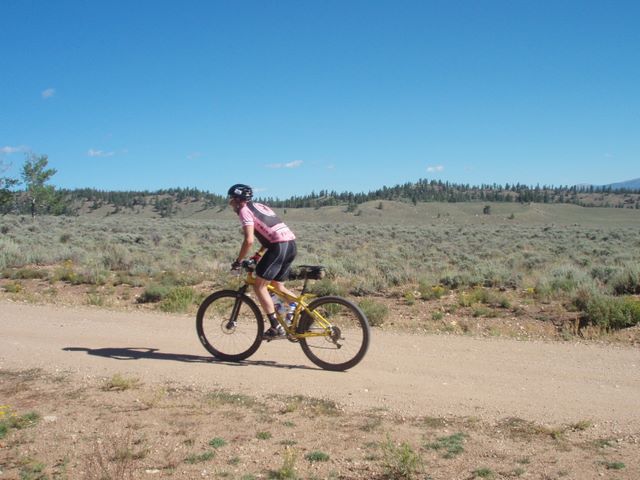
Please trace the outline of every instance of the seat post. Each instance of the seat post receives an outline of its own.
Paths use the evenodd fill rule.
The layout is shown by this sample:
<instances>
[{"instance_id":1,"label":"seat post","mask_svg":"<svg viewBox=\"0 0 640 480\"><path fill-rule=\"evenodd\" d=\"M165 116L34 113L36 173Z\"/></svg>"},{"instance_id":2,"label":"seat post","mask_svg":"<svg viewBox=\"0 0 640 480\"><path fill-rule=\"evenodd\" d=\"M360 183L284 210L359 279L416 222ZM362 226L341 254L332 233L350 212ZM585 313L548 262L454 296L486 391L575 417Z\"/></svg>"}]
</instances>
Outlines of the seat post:
<instances>
[{"instance_id":1,"label":"seat post","mask_svg":"<svg viewBox=\"0 0 640 480\"><path fill-rule=\"evenodd\" d=\"M306 274L305 277L303 287L301 293L303 296L307 291L307 289L308 279Z\"/></svg>"}]
</instances>

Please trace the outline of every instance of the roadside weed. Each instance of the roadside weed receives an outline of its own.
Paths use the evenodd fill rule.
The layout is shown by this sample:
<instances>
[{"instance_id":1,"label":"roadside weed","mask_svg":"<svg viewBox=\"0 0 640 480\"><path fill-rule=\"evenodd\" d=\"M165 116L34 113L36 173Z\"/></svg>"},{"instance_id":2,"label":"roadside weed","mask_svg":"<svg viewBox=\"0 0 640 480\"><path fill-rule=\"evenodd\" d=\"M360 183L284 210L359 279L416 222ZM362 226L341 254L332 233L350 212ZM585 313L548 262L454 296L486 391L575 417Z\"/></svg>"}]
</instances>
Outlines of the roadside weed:
<instances>
[{"instance_id":1,"label":"roadside weed","mask_svg":"<svg viewBox=\"0 0 640 480\"><path fill-rule=\"evenodd\" d=\"M20 474L20 480L47 480L48 478L44 472L45 468L45 464L40 462L34 461L30 461L21 467Z\"/></svg>"},{"instance_id":2,"label":"roadside weed","mask_svg":"<svg viewBox=\"0 0 640 480\"><path fill-rule=\"evenodd\" d=\"M473 478L493 479L495 476L494 472L491 469L487 468L480 468L475 470L471 473L475 476Z\"/></svg>"},{"instance_id":3,"label":"roadside weed","mask_svg":"<svg viewBox=\"0 0 640 480\"><path fill-rule=\"evenodd\" d=\"M268 478L276 480L294 480L297 478L295 464L297 460L297 455L294 449L287 447L283 454L283 464L281 468L275 471L270 471Z\"/></svg>"},{"instance_id":4,"label":"roadside weed","mask_svg":"<svg viewBox=\"0 0 640 480\"><path fill-rule=\"evenodd\" d=\"M218 391L210 392L205 397L206 402L211 406L228 405L232 405L249 407L253 406L256 402L254 398L247 395L227 392L220 390Z\"/></svg>"},{"instance_id":5,"label":"roadside weed","mask_svg":"<svg viewBox=\"0 0 640 480\"><path fill-rule=\"evenodd\" d=\"M190 455L185 459L185 463L190 464L194 464L206 462L213 459L215 456L215 451L208 451L200 454L194 454Z\"/></svg>"},{"instance_id":6,"label":"roadside weed","mask_svg":"<svg viewBox=\"0 0 640 480\"><path fill-rule=\"evenodd\" d=\"M208 442L209 446L210 446L216 449L225 446L227 443L224 439L219 437L215 437Z\"/></svg>"},{"instance_id":7,"label":"roadside weed","mask_svg":"<svg viewBox=\"0 0 640 480\"><path fill-rule=\"evenodd\" d=\"M410 480L416 478L419 473L423 470L423 461L419 454L415 452L411 446L406 441L397 446L388 436L387 440L383 446L384 460L384 467L385 473L388 477L396 479Z\"/></svg>"},{"instance_id":8,"label":"roadside weed","mask_svg":"<svg viewBox=\"0 0 640 480\"><path fill-rule=\"evenodd\" d=\"M11 429L19 430L30 427L35 426L41 416L35 412L29 412L22 415L18 415L12 411L12 409L8 406L4 405L0 407L0 440L7 436Z\"/></svg>"},{"instance_id":9,"label":"roadside weed","mask_svg":"<svg viewBox=\"0 0 640 480\"><path fill-rule=\"evenodd\" d=\"M324 462L329 460L330 456L327 454L323 452L319 451L313 451L305 455L305 458L310 462Z\"/></svg>"},{"instance_id":10,"label":"roadside weed","mask_svg":"<svg viewBox=\"0 0 640 480\"><path fill-rule=\"evenodd\" d=\"M110 379L105 380L101 390L108 391L124 391L135 388L139 387L141 383L139 379L135 378L129 378L122 376L123 375L118 373L113 375Z\"/></svg>"},{"instance_id":11,"label":"roadside weed","mask_svg":"<svg viewBox=\"0 0 640 480\"><path fill-rule=\"evenodd\" d=\"M623 462L619 462L615 461L617 462L604 462L605 467L610 470L621 470L625 468L626 466Z\"/></svg>"},{"instance_id":12,"label":"roadside weed","mask_svg":"<svg viewBox=\"0 0 640 480\"><path fill-rule=\"evenodd\" d=\"M461 454L464 450L463 444L465 439L468 436L463 433L457 433L449 436L440 437L434 442L426 444L424 447L435 450L444 451L443 457L449 459Z\"/></svg>"}]
</instances>

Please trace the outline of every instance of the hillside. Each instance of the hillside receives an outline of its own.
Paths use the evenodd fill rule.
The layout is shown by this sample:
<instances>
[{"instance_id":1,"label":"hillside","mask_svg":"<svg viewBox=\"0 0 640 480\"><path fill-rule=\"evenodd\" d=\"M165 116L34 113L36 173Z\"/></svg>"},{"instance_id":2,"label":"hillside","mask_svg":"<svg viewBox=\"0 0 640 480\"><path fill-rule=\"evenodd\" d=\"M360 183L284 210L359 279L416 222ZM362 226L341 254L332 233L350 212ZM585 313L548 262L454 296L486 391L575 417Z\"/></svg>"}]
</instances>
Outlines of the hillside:
<instances>
[{"instance_id":1,"label":"hillside","mask_svg":"<svg viewBox=\"0 0 640 480\"><path fill-rule=\"evenodd\" d=\"M355 212L360 205L370 202L396 201L416 206L422 203L443 203L450 204L472 202L480 203L535 204L570 204L585 207L602 207L640 209L640 189L618 191L611 188L590 186L576 187L528 186L517 184L472 186L439 181L421 179L416 182L381 188L367 193L341 192L323 190L302 196L296 196L286 199L268 198L256 198L274 207L285 208L295 208L308 207L312 208L333 207L346 208L348 212ZM69 206L68 213L88 213L94 211L103 211L106 206L109 213L120 213L125 210L142 213L148 210L149 205L159 216L168 217L182 211L194 213L212 209L226 209L226 198L220 195L195 189L176 188L154 192L107 192L90 189L60 191Z\"/></svg>"},{"instance_id":2,"label":"hillside","mask_svg":"<svg viewBox=\"0 0 640 480\"><path fill-rule=\"evenodd\" d=\"M610 188L613 190L636 190L640 189L640 177L635 179L621 182L613 183L609 185L605 186L605 188Z\"/></svg>"},{"instance_id":3,"label":"hillside","mask_svg":"<svg viewBox=\"0 0 640 480\"><path fill-rule=\"evenodd\" d=\"M311 208L297 208L275 207L276 211L287 221L296 222L306 222L360 224L412 224L416 225L477 224L551 224L568 225L572 224L589 225L640 225L640 209L595 207L587 208L569 204L528 204L497 202L462 202L458 203L438 202L425 202L414 204L398 201L369 201L352 208L345 206L330 206ZM231 220L236 217L226 205L214 206L208 205L203 201L173 202L170 216L158 210L153 203L127 208L119 208L109 204L94 208L85 203L77 210L80 216L94 218L121 216L147 218L157 218L168 217L180 219L207 220L222 219Z\"/></svg>"},{"instance_id":4,"label":"hillside","mask_svg":"<svg viewBox=\"0 0 640 480\"><path fill-rule=\"evenodd\" d=\"M341 192L322 190L301 196L294 196L286 199L257 197L256 200L265 202L273 207L286 209L309 208L320 209L326 207L342 209L349 213L357 214L363 212L361 206L374 201L378 208L382 210L384 202L397 202L416 207L421 204L448 204L473 203L484 206L490 203L519 205L542 204L568 204L583 207L598 207L640 210L640 187L637 180L602 187L585 185L568 187L540 186L535 187L518 184L472 186L432 180L420 180L390 187L384 187L367 193ZM46 195L35 204L26 191L1 189L0 214L12 213L19 214L85 215L104 216L116 214L133 214L145 216L177 217L210 216L227 208L227 202L225 196L192 188L176 188L154 191L104 191L93 189L56 190L52 185Z\"/></svg>"}]
</instances>

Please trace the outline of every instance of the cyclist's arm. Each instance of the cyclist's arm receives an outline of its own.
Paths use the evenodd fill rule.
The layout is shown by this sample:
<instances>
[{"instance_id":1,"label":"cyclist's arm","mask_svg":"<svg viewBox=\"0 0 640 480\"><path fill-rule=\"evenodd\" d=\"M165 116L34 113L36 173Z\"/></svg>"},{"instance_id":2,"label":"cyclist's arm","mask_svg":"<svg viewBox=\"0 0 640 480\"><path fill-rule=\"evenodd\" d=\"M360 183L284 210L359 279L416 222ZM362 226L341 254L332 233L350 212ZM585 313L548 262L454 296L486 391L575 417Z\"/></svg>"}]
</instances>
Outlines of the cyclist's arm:
<instances>
[{"instance_id":1,"label":"cyclist's arm","mask_svg":"<svg viewBox=\"0 0 640 480\"><path fill-rule=\"evenodd\" d=\"M240 262L245 259L252 248L255 239L254 232L254 227L251 223L250 225L244 225L243 228L244 239L236 262Z\"/></svg>"}]
</instances>

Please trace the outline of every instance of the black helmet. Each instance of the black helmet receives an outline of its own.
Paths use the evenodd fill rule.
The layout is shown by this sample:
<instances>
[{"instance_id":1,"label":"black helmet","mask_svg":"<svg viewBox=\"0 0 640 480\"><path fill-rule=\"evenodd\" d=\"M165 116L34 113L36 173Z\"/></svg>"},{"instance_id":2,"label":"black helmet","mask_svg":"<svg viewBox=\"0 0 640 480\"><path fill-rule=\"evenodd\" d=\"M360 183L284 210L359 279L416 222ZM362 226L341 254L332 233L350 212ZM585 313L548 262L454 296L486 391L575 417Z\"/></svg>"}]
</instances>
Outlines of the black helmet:
<instances>
[{"instance_id":1,"label":"black helmet","mask_svg":"<svg viewBox=\"0 0 640 480\"><path fill-rule=\"evenodd\" d=\"M242 184L236 184L229 188L228 193L228 197L237 199L247 201L251 200L253 193L252 189L250 186Z\"/></svg>"}]
</instances>

